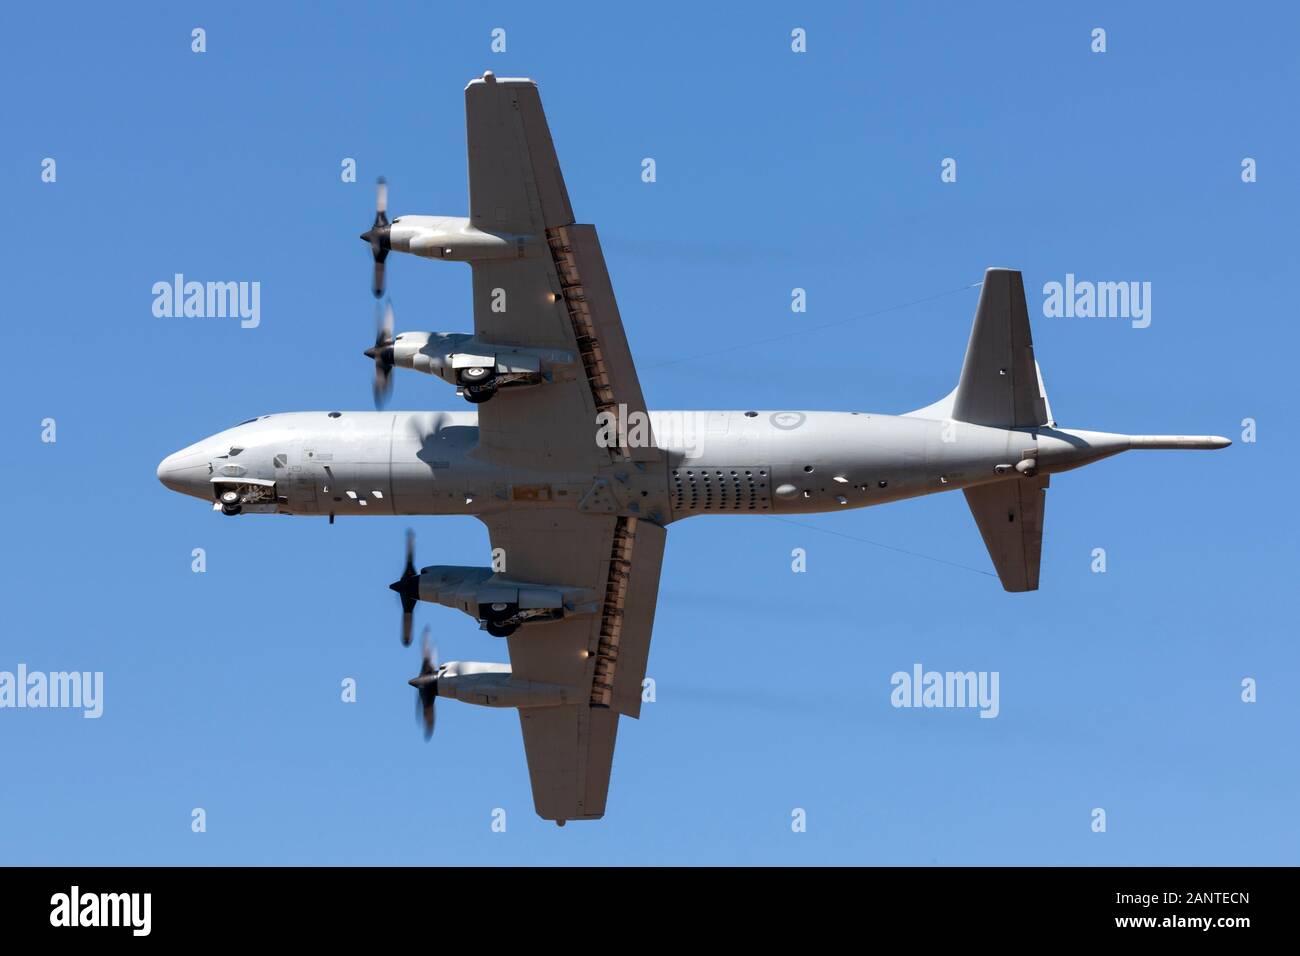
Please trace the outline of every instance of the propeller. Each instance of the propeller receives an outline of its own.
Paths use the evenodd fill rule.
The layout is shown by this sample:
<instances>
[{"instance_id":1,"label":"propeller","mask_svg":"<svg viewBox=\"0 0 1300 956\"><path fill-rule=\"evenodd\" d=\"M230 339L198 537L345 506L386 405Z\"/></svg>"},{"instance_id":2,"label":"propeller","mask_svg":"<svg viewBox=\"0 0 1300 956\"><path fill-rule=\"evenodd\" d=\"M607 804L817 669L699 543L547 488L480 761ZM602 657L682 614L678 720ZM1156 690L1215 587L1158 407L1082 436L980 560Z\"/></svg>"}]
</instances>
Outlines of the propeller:
<instances>
[{"instance_id":1,"label":"propeller","mask_svg":"<svg viewBox=\"0 0 1300 956\"><path fill-rule=\"evenodd\" d=\"M376 409L382 409L392 394L392 372L394 365L393 347L394 311L390 300L384 303L382 308L377 302L375 316L376 331L374 345L363 353L374 361L374 377L372 385L372 392Z\"/></svg>"},{"instance_id":2,"label":"propeller","mask_svg":"<svg viewBox=\"0 0 1300 956\"><path fill-rule=\"evenodd\" d=\"M414 531L407 528L406 537L405 565L401 578L389 585L390 589L398 593L401 599L402 613L401 638L403 646L410 646L412 638L413 612L418 601L419 585L419 576L414 564Z\"/></svg>"},{"instance_id":3,"label":"propeller","mask_svg":"<svg viewBox=\"0 0 1300 956\"><path fill-rule=\"evenodd\" d=\"M436 721L436 708L438 663L436 648L431 648L429 637L430 630L427 624L422 635L422 664L420 674L407 683L417 689L417 710L422 717L425 739L429 740L433 733Z\"/></svg>"},{"instance_id":4,"label":"propeller","mask_svg":"<svg viewBox=\"0 0 1300 956\"><path fill-rule=\"evenodd\" d=\"M375 218L371 228L359 237L370 244L374 263L372 291L376 299L382 298L385 286L385 261L390 250L390 227L386 212L387 206L387 188L386 181L382 176L377 181L376 210Z\"/></svg>"}]
</instances>

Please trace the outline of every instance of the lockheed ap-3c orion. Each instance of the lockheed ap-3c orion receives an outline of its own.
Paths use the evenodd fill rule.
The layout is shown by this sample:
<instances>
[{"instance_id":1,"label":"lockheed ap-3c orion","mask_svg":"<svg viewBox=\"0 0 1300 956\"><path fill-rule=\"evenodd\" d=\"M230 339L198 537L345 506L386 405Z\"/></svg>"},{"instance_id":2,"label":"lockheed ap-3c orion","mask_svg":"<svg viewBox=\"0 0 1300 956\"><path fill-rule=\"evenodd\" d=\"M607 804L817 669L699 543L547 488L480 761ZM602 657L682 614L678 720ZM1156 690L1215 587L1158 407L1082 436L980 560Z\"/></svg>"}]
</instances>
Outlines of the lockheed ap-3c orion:
<instances>
[{"instance_id":1,"label":"lockheed ap-3c orion","mask_svg":"<svg viewBox=\"0 0 1300 956\"><path fill-rule=\"evenodd\" d=\"M1044 497L1051 476L1130 449L1215 449L1230 443L1214 436L1139 436L1057 428L1035 359L1021 274L1004 268L987 270L957 387L941 401L902 415L800 411L647 412L595 228L576 223L535 83L485 74L466 86L470 216L388 216L382 180L374 224L362 237L372 247L375 297L383 294L385 261L391 251L470 264L473 284L473 333L392 332L391 308L380 321L373 348L376 406L382 408L396 367L441 377L475 407L461 412L304 412L261 416L198 442L162 460L156 475L171 490L205 499L226 514L363 515L474 515L485 523L502 565L417 567L408 531L405 571L391 587L401 596L403 643L409 644L418 600L463 610L508 645L510 664L433 661L427 641L417 688L430 734L437 696L519 710L536 811L557 823L603 816L619 717L639 717L667 525L696 514L783 515L846 510L961 488L1007 592L1038 588Z\"/></svg>"}]
</instances>

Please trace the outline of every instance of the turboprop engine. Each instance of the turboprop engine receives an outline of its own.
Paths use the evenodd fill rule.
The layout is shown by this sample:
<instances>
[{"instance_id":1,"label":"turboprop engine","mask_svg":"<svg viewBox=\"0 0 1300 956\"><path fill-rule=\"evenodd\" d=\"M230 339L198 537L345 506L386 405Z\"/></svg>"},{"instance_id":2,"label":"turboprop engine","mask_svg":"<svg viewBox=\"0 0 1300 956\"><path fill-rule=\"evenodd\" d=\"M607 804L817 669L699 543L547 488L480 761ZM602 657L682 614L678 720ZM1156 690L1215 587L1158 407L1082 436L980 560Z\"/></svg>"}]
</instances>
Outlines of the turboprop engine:
<instances>
[{"instance_id":1,"label":"turboprop engine","mask_svg":"<svg viewBox=\"0 0 1300 956\"><path fill-rule=\"evenodd\" d=\"M424 257L461 261L478 261L492 259L514 259L541 254L547 247L532 237L485 232L475 227L468 218L419 215L404 215L390 221L387 216L388 189L385 179L381 176L376 183L376 212L372 226L359 237L370 246L374 263L372 291L376 299L382 298L385 290L386 258L392 250Z\"/></svg>"},{"instance_id":2,"label":"turboprop engine","mask_svg":"<svg viewBox=\"0 0 1300 956\"><path fill-rule=\"evenodd\" d=\"M422 664L420 674L408 682L417 692L417 705L422 715L426 741L432 736L436 723L436 699L440 697L456 699L481 706L527 708L555 706L585 702L589 697L574 687L513 678L509 664L455 661L439 664L426 627L422 642Z\"/></svg>"},{"instance_id":3,"label":"turboprop engine","mask_svg":"<svg viewBox=\"0 0 1300 956\"><path fill-rule=\"evenodd\" d=\"M479 342L471 334L459 333L404 332L396 336L391 345L391 364L436 376L458 388L458 393L475 405L488 400L500 389L539 385L554 380L557 374L576 367L579 359L574 352L560 349L529 348Z\"/></svg>"},{"instance_id":4,"label":"turboprop engine","mask_svg":"<svg viewBox=\"0 0 1300 956\"><path fill-rule=\"evenodd\" d=\"M459 394L474 405L490 400L500 388L515 388L545 384L560 376L580 373L578 354L572 351L480 342L465 333L408 332L393 337L393 311L391 303L377 304L375 344L364 351L374 362L374 397L376 408L382 408L391 394L391 370L400 366L440 377L456 387ZM385 286L385 262L391 250L429 258L471 262L499 259L518 259L551 254L546 238L481 231L468 218L415 215L403 215L390 222L387 217L387 185L381 177L377 186L375 222L360 237L370 245L374 263L372 290L377 300L383 297ZM558 300L559 291L549 293Z\"/></svg>"},{"instance_id":5,"label":"turboprop engine","mask_svg":"<svg viewBox=\"0 0 1300 956\"><path fill-rule=\"evenodd\" d=\"M529 237L484 232L473 226L468 218L419 215L404 215L392 221L388 228L388 244L391 249L423 257L461 261L522 258L541 248Z\"/></svg>"},{"instance_id":6,"label":"turboprop engine","mask_svg":"<svg viewBox=\"0 0 1300 956\"><path fill-rule=\"evenodd\" d=\"M418 688L432 684L435 696L458 699L464 702L493 707L517 707L558 706L572 703L589 702L589 694L584 697L577 688L513 678L509 665L497 663L453 661L441 665L432 674L414 678L410 683Z\"/></svg>"},{"instance_id":7,"label":"turboprop engine","mask_svg":"<svg viewBox=\"0 0 1300 956\"><path fill-rule=\"evenodd\" d=\"M535 584L510 578L487 567L461 566L428 566L416 573L414 561L414 534L408 530L406 560L402 577L388 586L401 596L403 613L403 643L410 645L411 617L417 600L436 603L459 610L474 618L492 636L507 637L526 624L535 625L572 615L597 613L601 605L596 593L588 588Z\"/></svg>"}]
</instances>

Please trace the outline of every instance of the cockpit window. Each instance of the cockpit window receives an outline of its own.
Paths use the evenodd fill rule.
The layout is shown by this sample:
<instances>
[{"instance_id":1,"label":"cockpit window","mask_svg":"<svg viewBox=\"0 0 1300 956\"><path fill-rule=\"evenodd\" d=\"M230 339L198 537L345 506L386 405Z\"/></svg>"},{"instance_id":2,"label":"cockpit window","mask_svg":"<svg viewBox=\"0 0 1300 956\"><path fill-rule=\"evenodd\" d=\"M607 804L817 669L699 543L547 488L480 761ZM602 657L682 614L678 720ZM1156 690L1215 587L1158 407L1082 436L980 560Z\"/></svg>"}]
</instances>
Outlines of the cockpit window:
<instances>
[{"instance_id":1,"label":"cockpit window","mask_svg":"<svg viewBox=\"0 0 1300 956\"><path fill-rule=\"evenodd\" d=\"M257 418L253 418L242 422L238 423L238 425L233 427L239 427L248 424L252 423L258 420Z\"/></svg>"}]
</instances>

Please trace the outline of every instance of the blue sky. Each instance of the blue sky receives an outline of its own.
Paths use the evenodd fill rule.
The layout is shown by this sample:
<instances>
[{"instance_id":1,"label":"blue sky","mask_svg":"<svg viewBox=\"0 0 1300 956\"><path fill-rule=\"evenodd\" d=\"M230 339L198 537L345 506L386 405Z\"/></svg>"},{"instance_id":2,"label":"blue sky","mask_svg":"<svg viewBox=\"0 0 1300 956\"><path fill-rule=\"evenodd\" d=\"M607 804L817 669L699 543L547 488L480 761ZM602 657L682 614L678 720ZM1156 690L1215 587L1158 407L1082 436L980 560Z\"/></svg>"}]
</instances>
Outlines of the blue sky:
<instances>
[{"instance_id":1,"label":"blue sky","mask_svg":"<svg viewBox=\"0 0 1300 956\"><path fill-rule=\"evenodd\" d=\"M703 5L188 4L54 5L5 9L0 44L5 96L0 255L6 264L3 400L7 494L0 669L104 671L105 714L0 709L0 864L500 863L1295 864L1297 857L1296 699L1295 310L1297 14L1290 6L868 4L856 10L747 3L742 14ZM910 410L944 395L955 381L985 266L1023 269L1040 365L1063 427L1229 435L1234 447L1216 454L1133 453L1055 479L1048 497L1041 591L1004 594L960 494L801 520L699 517L671 527L650 666L659 694L640 722L622 721L606 819L561 830L534 817L516 715L445 703L434 743L424 744L412 715L416 652L400 648L395 597L405 520L227 519L158 485L153 469L166 453L258 413L369 406L370 262L357 235L371 219L375 175L389 177L392 213L465 213L463 85L485 69L538 80L578 220L597 223L644 388L652 407ZM467 330L471 324L468 269L395 257L388 274L400 329ZM1001 714L891 708L889 675L919 662L929 669L999 671ZM195 279L260 281L262 324L153 317L151 285L178 272ZM1042 317L1042 285L1066 277L1152 283L1152 323ZM416 519L422 563L485 563L487 534L472 518ZM422 606L445 658L502 660L506 649L453 611ZM393 408L462 409L465 404L435 379L398 373ZM790 312L791 288L807 288L808 313ZM358 703L339 702L342 678L358 681ZM356 158L359 183L340 182L342 158ZM1089 52L1092 28L1107 29L1107 53ZM792 28L807 29L808 53L790 52ZM791 549L807 549L808 573L791 573ZM492 28L506 29L507 53L489 52ZM207 53L190 52L193 27L207 29ZM1244 677L1258 681L1258 703L1239 700ZM957 159L957 182L939 182L944 157ZM194 547L207 549L207 573L190 572ZM190 832L193 807L206 809L207 833ZM640 181L642 158L656 159L658 182ZM1257 160L1258 182L1241 182L1242 158ZM41 183L42 158L57 160L57 182ZM1246 417L1258 421L1258 442L1239 441ZM807 810L807 833L790 831L794 807ZM57 420L57 443L40 442L44 418ZM1107 833L1090 831L1094 807L1106 809ZM1089 570L1096 547L1107 549L1107 573ZM506 833L489 828L496 807L507 810Z\"/></svg>"}]
</instances>

